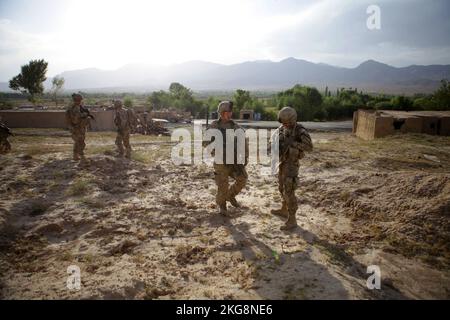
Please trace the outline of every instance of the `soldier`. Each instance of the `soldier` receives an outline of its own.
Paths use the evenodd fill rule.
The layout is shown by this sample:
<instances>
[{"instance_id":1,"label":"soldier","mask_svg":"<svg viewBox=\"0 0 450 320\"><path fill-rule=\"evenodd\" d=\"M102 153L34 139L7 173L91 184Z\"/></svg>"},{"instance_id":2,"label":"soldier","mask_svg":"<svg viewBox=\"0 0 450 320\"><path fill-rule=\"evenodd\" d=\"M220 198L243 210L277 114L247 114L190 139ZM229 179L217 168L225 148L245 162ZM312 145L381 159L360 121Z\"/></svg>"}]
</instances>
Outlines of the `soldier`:
<instances>
[{"instance_id":1,"label":"soldier","mask_svg":"<svg viewBox=\"0 0 450 320\"><path fill-rule=\"evenodd\" d=\"M131 131L136 127L137 123L137 119L133 111L134 110L123 108L122 100L114 100L115 113L114 122L117 127L117 135L115 143L118 149L119 156L123 158L124 150L124 146L126 151L124 156L129 159L131 156L131 151L132 151L129 139Z\"/></svg>"},{"instance_id":2,"label":"soldier","mask_svg":"<svg viewBox=\"0 0 450 320\"><path fill-rule=\"evenodd\" d=\"M94 119L93 118L88 109L83 106L82 103L83 98L81 94L75 93L72 95L73 103L66 112L66 122L71 133L74 142L73 153L73 159L77 161L81 160L82 162L86 161L84 154L85 144L85 137L87 129L90 119Z\"/></svg>"},{"instance_id":3,"label":"soldier","mask_svg":"<svg viewBox=\"0 0 450 320\"><path fill-rule=\"evenodd\" d=\"M245 140L245 164L238 164L237 161L232 164L226 164L226 150L225 146L227 142L225 133L227 129L234 129L232 130L242 129L237 123L232 120L232 111L233 103L230 101L222 101L218 106L219 119L214 121L210 124L209 129L216 129L221 130L224 144L224 148L223 152L224 158L223 164L214 163L214 170L215 180L217 187L216 202L219 208L219 213L225 216L228 216L227 206L226 201L230 202L235 207L240 207L240 206L235 197L245 186L248 178L248 177L245 167L248 162L248 141ZM235 180L234 184L229 187L229 176ZM235 154L236 152L236 142L235 145ZM234 155L234 159L236 160L236 155Z\"/></svg>"},{"instance_id":4,"label":"soldier","mask_svg":"<svg viewBox=\"0 0 450 320\"><path fill-rule=\"evenodd\" d=\"M5 154L11 151L11 146L8 140L8 137L13 134L10 128L6 126L7 125L3 123L1 117L0 118L0 154Z\"/></svg>"},{"instance_id":5,"label":"soldier","mask_svg":"<svg viewBox=\"0 0 450 320\"><path fill-rule=\"evenodd\" d=\"M142 115L142 124L145 131L144 135L145 134L149 134L148 131L148 127L149 119L151 122L151 119L148 112L144 112Z\"/></svg>"},{"instance_id":6,"label":"soldier","mask_svg":"<svg viewBox=\"0 0 450 320\"><path fill-rule=\"evenodd\" d=\"M271 210L272 214L288 219L285 224L280 230L290 230L297 227L296 214L298 207L295 191L298 182L299 164L299 160L304 157L304 152L312 151L313 147L310 136L304 127L297 122L297 114L294 108L286 107L279 111L278 120L282 125L272 134L272 139L279 138L279 153L280 157L278 167L278 178L279 190L282 197L282 205L281 209L275 210Z\"/></svg>"}]
</instances>

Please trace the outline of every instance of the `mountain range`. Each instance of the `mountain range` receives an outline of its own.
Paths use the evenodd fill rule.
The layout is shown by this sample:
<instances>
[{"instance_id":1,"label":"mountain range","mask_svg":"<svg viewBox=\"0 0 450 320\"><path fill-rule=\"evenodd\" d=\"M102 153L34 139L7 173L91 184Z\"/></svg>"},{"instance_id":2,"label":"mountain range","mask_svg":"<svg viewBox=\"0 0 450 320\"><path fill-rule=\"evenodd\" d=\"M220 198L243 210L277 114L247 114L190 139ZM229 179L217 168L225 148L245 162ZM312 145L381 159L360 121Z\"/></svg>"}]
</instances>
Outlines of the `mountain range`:
<instances>
[{"instance_id":1,"label":"mountain range","mask_svg":"<svg viewBox=\"0 0 450 320\"><path fill-rule=\"evenodd\" d=\"M428 93L434 91L439 86L442 79L450 79L450 65L413 65L406 67L396 67L372 60L365 61L355 68L346 68L292 58L288 58L278 62L263 60L245 62L231 65L225 65L201 61L191 61L175 65L155 67L137 64L126 65L116 70L102 70L94 68L62 72L59 76L65 77L65 88L68 92L77 90L103 92L140 92L167 89L171 82L179 82L196 91L220 90L229 91L240 88L250 90L270 91L285 89L297 84L310 85L323 90L327 85L330 90L343 87L357 88L366 92L392 93L399 94ZM0 91L7 91L7 83L0 83ZM45 83L46 90L51 87L51 77Z\"/></svg>"}]
</instances>

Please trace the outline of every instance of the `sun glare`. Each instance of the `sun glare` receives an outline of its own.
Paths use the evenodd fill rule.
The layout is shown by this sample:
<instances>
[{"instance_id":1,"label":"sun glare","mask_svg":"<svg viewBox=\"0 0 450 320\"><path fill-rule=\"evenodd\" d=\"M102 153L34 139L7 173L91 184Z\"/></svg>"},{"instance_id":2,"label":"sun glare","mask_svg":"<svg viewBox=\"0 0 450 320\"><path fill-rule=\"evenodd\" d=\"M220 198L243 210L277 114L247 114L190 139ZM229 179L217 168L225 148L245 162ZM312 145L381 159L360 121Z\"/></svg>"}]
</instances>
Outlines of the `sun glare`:
<instances>
[{"instance_id":1,"label":"sun glare","mask_svg":"<svg viewBox=\"0 0 450 320\"><path fill-rule=\"evenodd\" d=\"M76 57L78 61L95 61L94 65L100 68L116 68L128 63L144 63L158 65L176 63L191 60L207 59L211 56L218 56L227 61L233 62L236 57L241 58L252 39L258 39L258 22L250 13L249 7L234 1L219 3L212 1L140 1L136 0L120 1L103 0L93 1L71 1L63 30L66 52L70 56Z\"/></svg>"}]
</instances>

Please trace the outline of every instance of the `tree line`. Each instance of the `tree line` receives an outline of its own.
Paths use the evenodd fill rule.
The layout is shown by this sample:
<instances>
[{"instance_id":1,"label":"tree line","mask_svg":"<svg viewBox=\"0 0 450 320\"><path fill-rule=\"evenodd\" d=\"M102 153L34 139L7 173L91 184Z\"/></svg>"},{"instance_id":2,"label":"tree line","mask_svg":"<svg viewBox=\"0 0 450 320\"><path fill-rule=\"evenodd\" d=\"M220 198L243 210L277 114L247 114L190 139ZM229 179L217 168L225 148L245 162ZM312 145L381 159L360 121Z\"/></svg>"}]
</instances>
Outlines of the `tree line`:
<instances>
[{"instance_id":1,"label":"tree line","mask_svg":"<svg viewBox=\"0 0 450 320\"><path fill-rule=\"evenodd\" d=\"M113 97L122 96L126 107L133 107L137 99L144 103L149 109L158 110L171 108L189 112L196 118L205 118L206 114L214 111L220 100L228 99L234 102L234 117L238 118L241 110L251 110L260 114L262 120L276 120L278 110L286 106L295 108L301 121L321 121L347 119L352 117L354 111L362 108L380 110L388 110L392 109L405 111L426 110L450 110L450 83L446 80L442 80L439 88L432 94L417 94L411 97L400 95L395 96L389 95L364 93L356 88L341 88L333 92L326 87L324 92L320 92L317 88L298 84L289 89L271 94L254 92L238 89L233 94L225 93L218 95L195 94L191 89L177 82L171 83L167 91L163 90L153 92L149 95L129 94L118 94ZM63 94L64 78L56 77L52 79L52 89L45 95L43 83L46 79L48 63L43 60L33 60L21 67L21 72L10 80L9 85L10 89L21 92L20 97L26 96L31 103L36 103L41 96L48 96L57 105L59 96ZM5 106L5 97L17 97L18 95L2 93L0 97L0 106ZM91 103L95 98L110 98L111 94L87 95Z\"/></svg>"}]
</instances>

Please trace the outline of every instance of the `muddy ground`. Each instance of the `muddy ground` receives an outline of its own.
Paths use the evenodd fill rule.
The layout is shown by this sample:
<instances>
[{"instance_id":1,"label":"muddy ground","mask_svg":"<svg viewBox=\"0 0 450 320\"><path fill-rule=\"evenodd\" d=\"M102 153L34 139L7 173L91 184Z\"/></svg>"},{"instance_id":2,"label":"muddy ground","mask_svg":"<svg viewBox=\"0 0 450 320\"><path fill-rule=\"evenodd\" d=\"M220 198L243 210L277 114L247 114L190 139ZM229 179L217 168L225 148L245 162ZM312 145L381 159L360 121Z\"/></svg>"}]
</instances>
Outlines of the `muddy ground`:
<instances>
[{"instance_id":1,"label":"muddy ground","mask_svg":"<svg viewBox=\"0 0 450 320\"><path fill-rule=\"evenodd\" d=\"M217 214L214 202L215 186L211 167L204 165L175 166L170 159L171 141L166 137L133 136L133 159L128 161L114 157L114 133L89 133L87 139L88 166L79 168L71 159L71 140L65 131L22 129L12 139L13 152L0 158L0 295L2 299L324 299L425 299L450 298L450 138L424 135L399 135L368 142L357 139L348 133L312 132L315 150L302 160L299 190L299 228L291 233L279 231L282 220L268 213L280 203L275 176L259 176L261 165L248 165L249 183L238 199L245 207L232 210L233 218L224 218ZM67 267L75 264L81 268L81 291L72 291L66 288ZM381 272L381 290L369 290L366 285L368 265L379 265Z\"/></svg>"}]
</instances>

